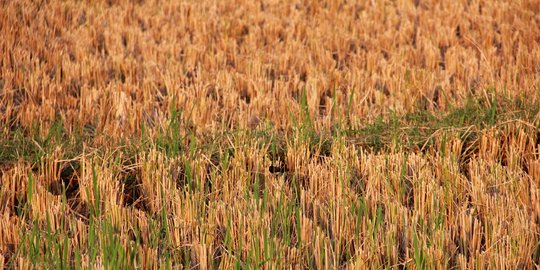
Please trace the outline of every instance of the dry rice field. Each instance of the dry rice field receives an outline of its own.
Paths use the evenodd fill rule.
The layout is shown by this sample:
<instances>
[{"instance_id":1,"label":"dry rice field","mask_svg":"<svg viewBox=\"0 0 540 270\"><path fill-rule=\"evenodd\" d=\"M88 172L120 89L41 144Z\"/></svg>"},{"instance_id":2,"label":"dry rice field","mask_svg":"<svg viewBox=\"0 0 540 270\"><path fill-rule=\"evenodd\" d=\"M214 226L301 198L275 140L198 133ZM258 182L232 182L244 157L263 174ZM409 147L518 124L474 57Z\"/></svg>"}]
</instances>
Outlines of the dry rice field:
<instances>
[{"instance_id":1,"label":"dry rice field","mask_svg":"<svg viewBox=\"0 0 540 270\"><path fill-rule=\"evenodd\" d=\"M0 269L456 269L539 269L540 257L540 1L425 0L361 1L331 0L250 0L168 1L154 0L60 1L0 0Z\"/></svg>"}]
</instances>

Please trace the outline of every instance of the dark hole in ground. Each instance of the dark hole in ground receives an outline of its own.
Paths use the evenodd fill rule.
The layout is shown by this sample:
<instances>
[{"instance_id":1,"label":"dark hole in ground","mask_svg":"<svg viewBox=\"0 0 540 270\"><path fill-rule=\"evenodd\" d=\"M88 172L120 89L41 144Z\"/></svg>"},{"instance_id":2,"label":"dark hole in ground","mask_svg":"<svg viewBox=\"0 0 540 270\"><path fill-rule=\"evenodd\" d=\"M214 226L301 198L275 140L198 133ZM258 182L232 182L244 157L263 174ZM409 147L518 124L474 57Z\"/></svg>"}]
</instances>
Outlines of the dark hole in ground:
<instances>
[{"instance_id":1,"label":"dark hole in ground","mask_svg":"<svg viewBox=\"0 0 540 270\"><path fill-rule=\"evenodd\" d=\"M26 196L16 196L14 199L13 208L12 210L14 214L20 217L22 217L24 210L24 208L27 202L27 200Z\"/></svg>"},{"instance_id":2,"label":"dark hole in ground","mask_svg":"<svg viewBox=\"0 0 540 270\"><path fill-rule=\"evenodd\" d=\"M251 96L248 91L247 89L243 89L240 93L240 99L246 102L246 104L250 104L251 100Z\"/></svg>"},{"instance_id":3,"label":"dark hole in ground","mask_svg":"<svg viewBox=\"0 0 540 270\"><path fill-rule=\"evenodd\" d=\"M74 161L73 162L69 162L62 165L60 169L60 174L58 180L50 184L48 188L49 192L57 196L61 195L65 189L66 196L69 198L77 196L79 191L79 183L78 178L79 180L78 172L80 168L80 164Z\"/></svg>"},{"instance_id":4,"label":"dark hole in ground","mask_svg":"<svg viewBox=\"0 0 540 270\"><path fill-rule=\"evenodd\" d=\"M351 175L350 178L349 183L351 187L355 192L358 196L363 197L365 193L365 184L366 180L364 179L368 178L364 175L358 170L354 170Z\"/></svg>"},{"instance_id":5,"label":"dark hole in ground","mask_svg":"<svg viewBox=\"0 0 540 270\"><path fill-rule=\"evenodd\" d=\"M2 250L2 254L1 254L4 258L5 259L4 264L5 264L4 269L12 269L12 263L15 263L11 260L14 259L15 259L16 251L16 245L12 243L10 243L4 245L4 250Z\"/></svg>"},{"instance_id":6,"label":"dark hole in ground","mask_svg":"<svg viewBox=\"0 0 540 270\"><path fill-rule=\"evenodd\" d=\"M274 174L278 174L287 172L289 170L286 167L283 163L284 162L279 162L278 164L272 165L269 166L269 172Z\"/></svg>"},{"instance_id":7,"label":"dark hole in ground","mask_svg":"<svg viewBox=\"0 0 540 270\"><path fill-rule=\"evenodd\" d=\"M144 194L142 187L141 173L140 169L134 169L124 173L121 177L121 182L123 186L123 202L124 206L129 207L134 207L140 210L148 212L148 206L145 199Z\"/></svg>"},{"instance_id":8,"label":"dark hole in ground","mask_svg":"<svg viewBox=\"0 0 540 270\"><path fill-rule=\"evenodd\" d=\"M70 161L61 165L59 175L59 179L48 186L48 191L52 194L56 196L62 196L62 194L65 194L67 201L68 205L77 218L83 222L87 224L89 217L89 209L88 204L81 199L80 194L79 178L80 172L80 163L77 161Z\"/></svg>"}]
</instances>

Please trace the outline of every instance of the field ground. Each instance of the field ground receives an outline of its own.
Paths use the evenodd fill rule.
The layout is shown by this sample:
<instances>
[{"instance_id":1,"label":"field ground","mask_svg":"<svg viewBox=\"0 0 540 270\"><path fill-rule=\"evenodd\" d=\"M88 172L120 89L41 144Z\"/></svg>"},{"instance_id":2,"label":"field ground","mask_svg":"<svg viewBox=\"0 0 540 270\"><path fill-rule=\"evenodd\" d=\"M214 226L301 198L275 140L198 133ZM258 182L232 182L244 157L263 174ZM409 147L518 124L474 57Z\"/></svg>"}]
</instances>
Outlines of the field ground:
<instances>
[{"instance_id":1,"label":"field ground","mask_svg":"<svg viewBox=\"0 0 540 270\"><path fill-rule=\"evenodd\" d=\"M0 268L112 269L394 269L538 269L540 261L540 1L418 0L375 1L247 0L207 1L58 1L0 0Z\"/></svg>"}]
</instances>

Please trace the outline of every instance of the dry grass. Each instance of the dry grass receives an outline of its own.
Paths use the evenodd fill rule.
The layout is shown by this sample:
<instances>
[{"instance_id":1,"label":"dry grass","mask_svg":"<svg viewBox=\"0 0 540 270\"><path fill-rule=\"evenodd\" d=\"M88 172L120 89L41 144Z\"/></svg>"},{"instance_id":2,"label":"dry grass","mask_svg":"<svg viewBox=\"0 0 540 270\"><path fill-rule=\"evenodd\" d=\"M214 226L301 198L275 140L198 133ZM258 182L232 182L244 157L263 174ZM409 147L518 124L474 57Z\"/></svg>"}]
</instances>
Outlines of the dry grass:
<instances>
[{"instance_id":1,"label":"dry grass","mask_svg":"<svg viewBox=\"0 0 540 270\"><path fill-rule=\"evenodd\" d=\"M386 268L429 269L535 269L540 263L540 1L363 1L355 4L348 1L49 1L0 1L0 268L85 268L130 269L134 268L267 269L371 269Z\"/></svg>"}]
</instances>

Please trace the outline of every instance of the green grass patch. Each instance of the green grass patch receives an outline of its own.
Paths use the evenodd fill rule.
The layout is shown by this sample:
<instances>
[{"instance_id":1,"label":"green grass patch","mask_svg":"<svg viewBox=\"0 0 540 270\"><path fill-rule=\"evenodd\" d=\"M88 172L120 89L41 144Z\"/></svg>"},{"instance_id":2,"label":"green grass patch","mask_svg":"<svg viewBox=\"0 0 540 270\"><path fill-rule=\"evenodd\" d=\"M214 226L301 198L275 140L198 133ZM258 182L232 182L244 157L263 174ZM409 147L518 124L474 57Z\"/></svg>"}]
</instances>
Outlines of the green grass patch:
<instances>
[{"instance_id":1,"label":"green grass patch","mask_svg":"<svg viewBox=\"0 0 540 270\"><path fill-rule=\"evenodd\" d=\"M434 143L433 134L440 130L453 132L465 140L472 140L480 130L494 127L515 121L521 121L539 129L540 123L537 117L540 110L540 104L536 102L531 102L524 99L513 99L492 96L487 100L483 98L469 98L463 105L450 107L449 111L439 112L424 110L419 110L402 115L392 114L380 117L358 129L346 129L347 138L354 138L354 141L364 147L377 152L387 150L393 146L398 146L407 150L422 150Z\"/></svg>"}]
</instances>

